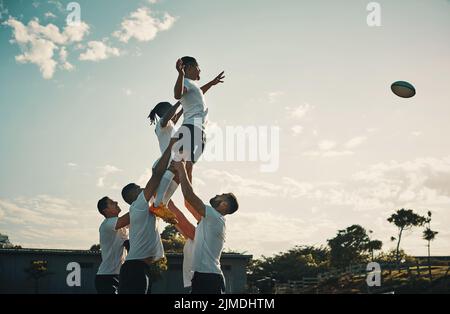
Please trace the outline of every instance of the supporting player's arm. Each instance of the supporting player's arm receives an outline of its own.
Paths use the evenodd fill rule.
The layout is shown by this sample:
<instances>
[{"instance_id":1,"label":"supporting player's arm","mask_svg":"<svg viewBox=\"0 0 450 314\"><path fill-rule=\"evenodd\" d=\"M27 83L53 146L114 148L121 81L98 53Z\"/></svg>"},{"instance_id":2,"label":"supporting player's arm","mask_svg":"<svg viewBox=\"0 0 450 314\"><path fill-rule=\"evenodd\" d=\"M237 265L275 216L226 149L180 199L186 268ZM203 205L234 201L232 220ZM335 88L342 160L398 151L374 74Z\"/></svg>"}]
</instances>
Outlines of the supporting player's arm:
<instances>
[{"instance_id":1,"label":"supporting player's arm","mask_svg":"<svg viewBox=\"0 0 450 314\"><path fill-rule=\"evenodd\" d=\"M184 111L182 108L172 119L172 122L175 124L177 124L178 121L182 115L183 115Z\"/></svg>"},{"instance_id":2,"label":"supporting player's arm","mask_svg":"<svg viewBox=\"0 0 450 314\"><path fill-rule=\"evenodd\" d=\"M177 162L173 161L174 168L175 168L179 175L180 183L183 195L187 202L189 202L196 212L203 217L205 217L205 206L201 199L194 193L192 186L188 179L187 175L184 161Z\"/></svg>"},{"instance_id":3,"label":"supporting player's arm","mask_svg":"<svg viewBox=\"0 0 450 314\"><path fill-rule=\"evenodd\" d=\"M146 200L149 201L156 191L160 183L162 177L167 167L171 156L172 146L178 140L175 138L170 141L170 142L167 148L153 170L153 173L144 190L144 195Z\"/></svg>"},{"instance_id":4,"label":"supporting player's arm","mask_svg":"<svg viewBox=\"0 0 450 314\"><path fill-rule=\"evenodd\" d=\"M115 229L118 230L129 225L130 223L130 217L129 213L126 214L120 217L118 217L118 219L116 223Z\"/></svg>"},{"instance_id":5,"label":"supporting player's arm","mask_svg":"<svg viewBox=\"0 0 450 314\"><path fill-rule=\"evenodd\" d=\"M225 78L224 73L224 71L222 71L218 76L213 79L213 80L201 87L201 89L204 95L211 87L224 82L223 79Z\"/></svg>"},{"instance_id":6,"label":"supporting player's arm","mask_svg":"<svg viewBox=\"0 0 450 314\"><path fill-rule=\"evenodd\" d=\"M178 76L174 89L174 95L175 99L179 100L182 96L184 91L185 91L184 82L184 75L185 77L184 67L183 63L181 59L178 59L176 64L176 68L178 72Z\"/></svg>"},{"instance_id":7,"label":"supporting player's arm","mask_svg":"<svg viewBox=\"0 0 450 314\"><path fill-rule=\"evenodd\" d=\"M180 233L187 239L189 239L194 240L195 234L195 228L189 221L186 217L175 205L172 201L169 201L168 206L168 207L177 217L178 222L175 226Z\"/></svg>"},{"instance_id":8,"label":"supporting player's arm","mask_svg":"<svg viewBox=\"0 0 450 314\"><path fill-rule=\"evenodd\" d=\"M185 200L185 206L188 210L193 216L196 220L198 224L202 218L202 216L198 214L198 212L191 206L193 205L190 205L188 201Z\"/></svg>"},{"instance_id":9,"label":"supporting player's arm","mask_svg":"<svg viewBox=\"0 0 450 314\"><path fill-rule=\"evenodd\" d=\"M161 127L166 127L169 121L174 119L178 114L176 113L178 109L181 104L182 103L178 102L176 104L172 106L169 110L164 116L161 121ZM176 123L175 121L174 123Z\"/></svg>"}]
</instances>

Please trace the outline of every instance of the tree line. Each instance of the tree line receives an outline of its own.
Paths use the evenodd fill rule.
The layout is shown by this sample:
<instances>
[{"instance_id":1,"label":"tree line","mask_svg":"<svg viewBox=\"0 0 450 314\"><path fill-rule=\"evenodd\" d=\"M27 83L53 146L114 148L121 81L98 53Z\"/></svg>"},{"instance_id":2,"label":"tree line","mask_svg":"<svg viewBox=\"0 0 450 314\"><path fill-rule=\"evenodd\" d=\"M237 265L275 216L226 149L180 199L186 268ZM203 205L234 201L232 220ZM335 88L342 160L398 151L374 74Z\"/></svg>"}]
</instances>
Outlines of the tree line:
<instances>
[{"instance_id":1,"label":"tree line","mask_svg":"<svg viewBox=\"0 0 450 314\"><path fill-rule=\"evenodd\" d=\"M383 245L382 241L372 238L373 231L364 229L361 225L355 224L338 231L335 237L327 240L327 246L296 246L286 252L282 252L271 257L263 256L259 259L253 259L248 267L248 281L250 286L258 287L263 291L270 292L270 287L275 282L299 281L306 277L314 277L321 273L334 269L344 269L349 266L373 261L395 263L400 267L401 263L412 259L400 247L401 241L404 236L405 231L420 227L425 227L421 237L427 242L428 254L428 270L431 279L431 243L439 232L431 230L431 220L432 214L429 210L426 216L422 216L409 209L402 208L394 212L387 220L397 228L397 232L390 240L396 242L396 249L386 252L375 253L382 250Z\"/></svg>"}]
</instances>

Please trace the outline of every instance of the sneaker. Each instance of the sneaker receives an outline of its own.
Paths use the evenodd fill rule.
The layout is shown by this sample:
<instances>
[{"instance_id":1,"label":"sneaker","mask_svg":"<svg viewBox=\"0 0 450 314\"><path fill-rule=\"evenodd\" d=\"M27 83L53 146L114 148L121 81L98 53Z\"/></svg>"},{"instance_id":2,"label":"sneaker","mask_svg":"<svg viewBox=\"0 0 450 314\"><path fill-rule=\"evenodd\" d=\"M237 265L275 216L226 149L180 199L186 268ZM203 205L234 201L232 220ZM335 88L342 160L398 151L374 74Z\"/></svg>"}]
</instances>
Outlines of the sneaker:
<instances>
[{"instance_id":1,"label":"sneaker","mask_svg":"<svg viewBox=\"0 0 450 314\"><path fill-rule=\"evenodd\" d=\"M156 207L152 204L148 210L156 216L159 217L169 224L174 224L174 225L178 223L178 221L175 214L168 209L164 204L159 205L161 206Z\"/></svg>"}]
</instances>

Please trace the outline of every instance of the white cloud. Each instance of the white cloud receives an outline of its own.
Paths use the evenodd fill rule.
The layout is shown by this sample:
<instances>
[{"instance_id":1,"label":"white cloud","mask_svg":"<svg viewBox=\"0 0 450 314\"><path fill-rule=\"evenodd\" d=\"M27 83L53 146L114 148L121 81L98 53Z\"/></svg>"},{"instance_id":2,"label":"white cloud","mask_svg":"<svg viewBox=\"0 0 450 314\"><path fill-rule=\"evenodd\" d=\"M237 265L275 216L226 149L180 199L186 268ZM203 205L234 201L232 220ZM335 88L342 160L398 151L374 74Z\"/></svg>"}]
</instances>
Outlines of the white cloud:
<instances>
[{"instance_id":1,"label":"white cloud","mask_svg":"<svg viewBox=\"0 0 450 314\"><path fill-rule=\"evenodd\" d=\"M418 137L422 135L422 132L420 131L413 131L411 134L416 137Z\"/></svg>"},{"instance_id":2,"label":"white cloud","mask_svg":"<svg viewBox=\"0 0 450 314\"><path fill-rule=\"evenodd\" d=\"M110 185L106 185L105 182L108 176L115 173L121 172L124 171L120 169L115 166L111 165L106 165L102 167L98 167L99 171L100 171L100 175L97 180L96 186L100 188L118 189L118 184L114 183Z\"/></svg>"},{"instance_id":3,"label":"white cloud","mask_svg":"<svg viewBox=\"0 0 450 314\"><path fill-rule=\"evenodd\" d=\"M55 16L52 12L46 12L44 16L48 19L52 18L56 18L56 14Z\"/></svg>"},{"instance_id":4,"label":"white cloud","mask_svg":"<svg viewBox=\"0 0 450 314\"><path fill-rule=\"evenodd\" d=\"M304 105L300 105L291 111L290 114L292 116L295 118L300 119L304 117L312 108L312 107L310 104L306 103Z\"/></svg>"},{"instance_id":5,"label":"white cloud","mask_svg":"<svg viewBox=\"0 0 450 314\"><path fill-rule=\"evenodd\" d=\"M346 156L350 156L354 154L354 152L346 150L344 151L337 151L331 150L329 151L323 152L323 157L337 157Z\"/></svg>"},{"instance_id":6,"label":"white cloud","mask_svg":"<svg viewBox=\"0 0 450 314\"><path fill-rule=\"evenodd\" d=\"M89 25L84 22L82 22L75 24L71 25L67 25L64 29L64 33L63 33L66 38L67 42L72 43L74 43L81 42L84 38L89 32Z\"/></svg>"},{"instance_id":7,"label":"white cloud","mask_svg":"<svg viewBox=\"0 0 450 314\"><path fill-rule=\"evenodd\" d=\"M311 198L319 198L322 196L317 192L324 187L334 187L339 186L339 183L334 181L312 183L308 182L301 182L289 177L284 177L278 182L271 182L247 178L222 170L208 169L201 172L200 176L202 181L209 182L213 181L222 183L220 190L223 192L227 192L231 191L240 197L249 197L254 196L258 197L277 198L281 197L285 198L294 199L302 197Z\"/></svg>"},{"instance_id":8,"label":"white cloud","mask_svg":"<svg viewBox=\"0 0 450 314\"><path fill-rule=\"evenodd\" d=\"M53 77L57 63L53 58L54 51L57 47L50 41L42 39L37 39L31 41L27 49L23 53L15 57L16 61L20 63L32 63L38 65L44 79L50 79Z\"/></svg>"},{"instance_id":9,"label":"white cloud","mask_svg":"<svg viewBox=\"0 0 450 314\"><path fill-rule=\"evenodd\" d=\"M303 127L299 125L296 125L291 128L291 129L294 135L295 136L299 135L303 133L303 129L304 129Z\"/></svg>"},{"instance_id":10,"label":"white cloud","mask_svg":"<svg viewBox=\"0 0 450 314\"><path fill-rule=\"evenodd\" d=\"M244 178L238 175L222 170L209 169L202 172L202 179L213 179L218 181L222 183L222 190L233 190L237 194L244 196L251 196L272 197L277 195L282 190L281 186L267 182L256 180Z\"/></svg>"},{"instance_id":11,"label":"white cloud","mask_svg":"<svg viewBox=\"0 0 450 314\"><path fill-rule=\"evenodd\" d=\"M73 65L68 62L67 63L67 58L68 54L66 49L65 47L61 47L59 55L60 56L60 60L62 68L69 71L74 69Z\"/></svg>"},{"instance_id":12,"label":"white cloud","mask_svg":"<svg viewBox=\"0 0 450 314\"><path fill-rule=\"evenodd\" d=\"M349 150L334 150L334 149L337 145L337 143L333 141L329 140L323 140L318 143L318 146L319 150L315 150L307 151L302 153L303 156L312 157L337 157L350 156L354 154L354 152Z\"/></svg>"},{"instance_id":13,"label":"white cloud","mask_svg":"<svg viewBox=\"0 0 450 314\"><path fill-rule=\"evenodd\" d=\"M373 165L353 175L345 182L338 186L327 188L323 188L320 200L323 206L327 206L331 209L348 210L359 213L353 215L358 218L359 224L365 221L372 228L376 229L380 238L385 242L384 249L389 247L389 237L395 233L395 228L385 220L397 209L404 208L410 208L423 215L430 209L433 213L433 224L435 229L439 231L441 236L433 244L435 251L444 252L448 251L448 245L450 237L450 233L446 233L446 227L450 222L448 212L448 204L450 204L450 157L443 158L422 158L406 161L392 161ZM417 228L405 241L402 247L408 251L413 250L417 254L423 250L424 243L421 238L422 229Z\"/></svg>"},{"instance_id":14,"label":"white cloud","mask_svg":"<svg viewBox=\"0 0 450 314\"><path fill-rule=\"evenodd\" d=\"M366 141L367 139L367 137L365 136L360 136L350 139L345 145L345 147L351 149L356 147L360 145Z\"/></svg>"},{"instance_id":15,"label":"white cloud","mask_svg":"<svg viewBox=\"0 0 450 314\"><path fill-rule=\"evenodd\" d=\"M324 227L317 224L308 222L298 217L291 217L281 214L276 206L272 209L269 205L265 211L247 212L243 211L239 211L234 215L227 218L227 230L226 247L242 251L246 251L251 253L258 257L263 254L273 254L288 250L298 244L311 242L311 238L320 231L324 232ZM335 228L331 224L331 230ZM322 223L326 222L325 218Z\"/></svg>"},{"instance_id":16,"label":"white cloud","mask_svg":"<svg viewBox=\"0 0 450 314\"><path fill-rule=\"evenodd\" d=\"M328 150L326 151L309 151L302 153L303 156L312 157L337 157L350 156L354 154L354 152L346 150L342 151Z\"/></svg>"},{"instance_id":17,"label":"white cloud","mask_svg":"<svg viewBox=\"0 0 450 314\"><path fill-rule=\"evenodd\" d=\"M144 173L134 182L138 185L142 187L144 187L147 183L151 177L152 175L152 169L148 168L147 167L144 171Z\"/></svg>"},{"instance_id":18,"label":"white cloud","mask_svg":"<svg viewBox=\"0 0 450 314\"><path fill-rule=\"evenodd\" d=\"M449 233L445 229L449 222L446 215L450 201L450 156L445 158L423 158L407 161L393 161L374 165L349 177L345 182L303 182L287 177L275 180L261 180L245 177L221 170L205 170L197 167L199 191L213 182L219 182L222 191L232 191L246 202L258 207L245 206L235 215L229 217L227 228L228 232L226 247L250 252L257 255L283 251L299 244L316 244L346 225L342 224L359 223L375 231L385 243L385 250L389 247L388 237L395 233L395 228L387 223L386 219L395 209L403 207L412 208L423 215L427 209L433 210L434 228L440 232L438 238L432 245L436 252L444 252L448 246ZM0 228L9 235L13 243L25 245L70 248L90 245L96 242L99 217L94 205L85 207L74 205L66 200L42 195L37 197L11 200L0 199ZM419 234L405 238L403 248L419 253L423 244ZM290 216L287 207L280 207L278 202L280 198L292 200L297 214ZM122 171L115 166L107 165L98 169L103 173L116 173ZM146 169L138 183L144 185L151 176L151 169ZM321 214L333 215L336 210L341 218L322 216ZM261 204L265 204L263 210L256 210ZM117 184L110 188L120 188ZM238 231L246 229L245 234ZM299 211L305 214L300 216Z\"/></svg>"},{"instance_id":19,"label":"white cloud","mask_svg":"<svg viewBox=\"0 0 450 314\"><path fill-rule=\"evenodd\" d=\"M296 180L288 177L284 177L282 178L283 190L283 194L285 197L296 198L307 196L315 187L313 184L305 182L299 182Z\"/></svg>"},{"instance_id":20,"label":"white cloud","mask_svg":"<svg viewBox=\"0 0 450 314\"><path fill-rule=\"evenodd\" d=\"M22 53L16 56L16 61L20 63L31 63L37 65L45 79L50 79L53 77L58 61L54 59L55 50L60 49L59 61L60 63L60 68L67 70L72 70L73 66L66 61L67 55L66 46L82 40L89 30L89 26L83 22L78 26L68 26L61 32L58 27L52 24L41 25L37 19L33 19L26 25L11 16L5 24L13 29L13 38L12 43L17 43Z\"/></svg>"},{"instance_id":21,"label":"white cloud","mask_svg":"<svg viewBox=\"0 0 450 314\"><path fill-rule=\"evenodd\" d=\"M440 159L434 158L421 158L410 161L402 162L392 161L388 163L382 163L376 164L363 171L358 172L353 175L349 181L346 189L335 190L326 194L330 196L330 203L340 205L351 205L358 210L377 210L408 206L415 207L435 208L446 207L450 202L450 157Z\"/></svg>"},{"instance_id":22,"label":"white cloud","mask_svg":"<svg viewBox=\"0 0 450 314\"><path fill-rule=\"evenodd\" d=\"M105 186L104 182L105 178L104 177L100 177L99 179L98 177L97 183L97 187L103 187Z\"/></svg>"},{"instance_id":23,"label":"white cloud","mask_svg":"<svg viewBox=\"0 0 450 314\"><path fill-rule=\"evenodd\" d=\"M0 222L0 228L2 232L8 234L12 243L28 247L62 248L73 249L87 249L93 244L98 242L98 225L101 221L101 217L96 210L95 205L89 206L74 203L67 200L47 195L39 195L32 197L22 197L11 200L9 199L0 199L0 212L4 214Z\"/></svg>"},{"instance_id":24,"label":"white cloud","mask_svg":"<svg viewBox=\"0 0 450 314\"><path fill-rule=\"evenodd\" d=\"M106 165L98 168L101 170L101 171L103 175L106 175L118 172L119 172L123 171L115 166L111 165Z\"/></svg>"},{"instance_id":25,"label":"white cloud","mask_svg":"<svg viewBox=\"0 0 450 314\"><path fill-rule=\"evenodd\" d=\"M56 0L48 0L48 3L54 5L58 11L63 12L65 12L65 9L63 5L60 1Z\"/></svg>"},{"instance_id":26,"label":"white cloud","mask_svg":"<svg viewBox=\"0 0 450 314\"><path fill-rule=\"evenodd\" d=\"M336 142L328 140L324 140L318 143L319 150L330 150L336 146Z\"/></svg>"},{"instance_id":27,"label":"white cloud","mask_svg":"<svg viewBox=\"0 0 450 314\"><path fill-rule=\"evenodd\" d=\"M269 103L274 103L278 100L280 96L284 95L284 92L280 91L273 91L268 93Z\"/></svg>"},{"instance_id":28,"label":"white cloud","mask_svg":"<svg viewBox=\"0 0 450 314\"><path fill-rule=\"evenodd\" d=\"M77 167L78 165L76 163L70 162L66 164L68 165L66 166L73 167Z\"/></svg>"},{"instance_id":29,"label":"white cloud","mask_svg":"<svg viewBox=\"0 0 450 314\"><path fill-rule=\"evenodd\" d=\"M77 25L70 25L66 26L62 32L59 29L56 25L50 23L44 26L40 24L38 19L34 19L29 22L27 26L24 25L19 21L11 17L8 21L8 25L16 29L19 27L21 31L26 31L29 39L31 40L34 38L41 38L49 40L58 45L62 45L69 44L83 40L84 36L89 33L89 27L86 23L82 22ZM26 43L26 41L21 41L21 37L16 36L16 40L20 43Z\"/></svg>"},{"instance_id":30,"label":"white cloud","mask_svg":"<svg viewBox=\"0 0 450 314\"><path fill-rule=\"evenodd\" d=\"M450 218L447 213L450 202L450 156L443 158L422 158L402 162L394 161L374 165L351 176L343 182L300 182L292 178L284 178L267 182L259 180L248 179L218 170L209 174L216 174L206 178L202 176L208 185L211 181L206 180L220 181L222 191L234 191L238 197L243 197L247 200L252 197L250 203L259 201L267 205L264 212L270 211L271 204L277 204L276 199L294 200L300 207L310 203L312 208L321 208L330 215L339 215L331 220L338 225L327 228L320 226L318 232L312 235L314 241L324 238L323 233L332 234L338 229L354 223L359 223L375 231L378 237L385 242L384 249L390 248L389 237L395 233L395 227L389 224L386 220L395 209L404 208L411 208L423 215L428 209L432 210L435 229L439 231L441 236L433 244L436 252L446 252L450 234L445 232ZM239 217L243 215L242 210L230 224L235 224L241 228L246 224L248 231L262 237L255 241L246 238L245 246L234 237L228 246L250 250L254 252L271 251L278 245L282 246L283 236L270 235L268 241L263 235L265 229L280 230L269 222L252 215L241 221ZM408 237L402 247L417 254L422 250L421 230L417 229L415 234ZM306 226L320 224L321 220L313 222L314 216L303 219ZM312 242L307 238L301 237L296 239L295 244ZM279 221L282 225L293 232L287 223ZM264 250L258 249L258 244L264 243ZM249 224L254 221L256 225Z\"/></svg>"},{"instance_id":31,"label":"white cloud","mask_svg":"<svg viewBox=\"0 0 450 314\"><path fill-rule=\"evenodd\" d=\"M159 19L154 16L152 11L148 8L143 7L130 14L130 16L123 20L121 24L121 29L113 33L113 35L123 42L128 42L131 38L144 42L154 40L158 32L170 29L177 19L165 12L163 19Z\"/></svg>"},{"instance_id":32,"label":"white cloud","mask_svg":"<svg viewBox=\"0 0 450 314\"><path fill-rule=\"evenodd\" d=\"M119 56L120 54L119 50L116 48L110 47L105 44L105 43L98 41L91 41L87 43L88 47L87 49L84 53L80 53L79 60L86 61L98 61L107 59L114 56Z\"/></svg>"}]
</instances>

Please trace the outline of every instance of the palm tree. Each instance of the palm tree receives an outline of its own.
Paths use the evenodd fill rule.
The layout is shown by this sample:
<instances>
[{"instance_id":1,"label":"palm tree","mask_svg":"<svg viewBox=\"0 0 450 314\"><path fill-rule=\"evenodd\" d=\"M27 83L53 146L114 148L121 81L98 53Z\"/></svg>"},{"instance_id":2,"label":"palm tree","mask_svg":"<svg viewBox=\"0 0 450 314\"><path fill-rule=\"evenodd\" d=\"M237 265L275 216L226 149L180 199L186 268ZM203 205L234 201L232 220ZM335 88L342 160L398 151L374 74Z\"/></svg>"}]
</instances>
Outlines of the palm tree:
<instances>
[{"instance_id":1,"label":"palm tree","mask_svg":"<svg viewBox=\"0 0 450 314\"><path fill-rule=\"evenodd\" d=\"M376 240L371 240L369 237L369 241L367 244L367 248L370 253L371 253L371 258L373 262L374 260L374 251L383 249L382 248L382 241ZM369 234L372 235L373 231L371 230L369 230Z\"/></svg>"},{"instance_id":2,"label":"palm tree","mask_svg":"<svg viewBox=\"0 0 450 314\"><path fill-rule=\"evenodd\" d=\"M431 260L430 255L431 257L430 251L430 247L431 241L433 241L438 233L439 232L431 230L431 218L432 214L429 210L428 213L428 217L426 220L427 226L425 230L423 232L423 239L427 241L429 243L427 244L428 250L428 265L430 281L432 280L431 265Z\"/></svg>"},{"instance_id":3,"label":"palm tree","mask_svg":"<svg viewBox=\"0 0 450 314\"><path fill-rule=\"evenodd\" d=\"M370 240L368 244L368 249L371 254L372 260L373 262L374 258L374 251L381 250L382 246L382 241L376 240Z\"/></svg>"},{"instance_id":4,"label":"palm tree","mask_svg":"<svg viewBox=\"0 0 450 314\"><path fill-rule=\"evenodd\" d=\"M388 222L393 223L398 229L398 238L391 237L391 240L397 240L396 257L397 267L400 268L399 253L400 244L403 232L404 230L409 230L413 227L418 226L422 226L426 222L426 218L415 213L410 209L402 209L398 210L388 218Z\"/></svg>"}]
</instances>

